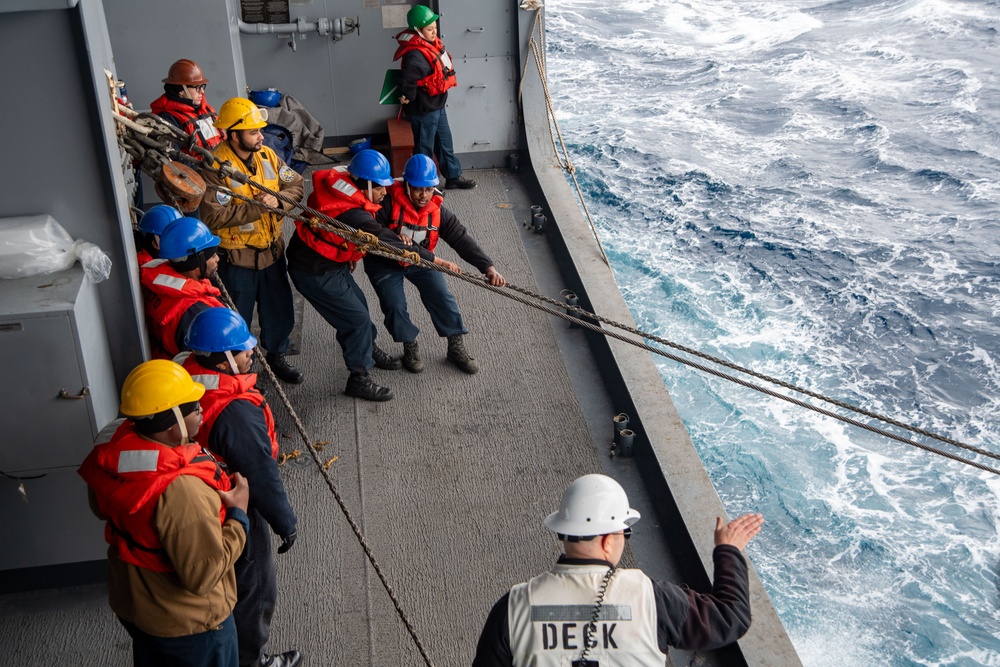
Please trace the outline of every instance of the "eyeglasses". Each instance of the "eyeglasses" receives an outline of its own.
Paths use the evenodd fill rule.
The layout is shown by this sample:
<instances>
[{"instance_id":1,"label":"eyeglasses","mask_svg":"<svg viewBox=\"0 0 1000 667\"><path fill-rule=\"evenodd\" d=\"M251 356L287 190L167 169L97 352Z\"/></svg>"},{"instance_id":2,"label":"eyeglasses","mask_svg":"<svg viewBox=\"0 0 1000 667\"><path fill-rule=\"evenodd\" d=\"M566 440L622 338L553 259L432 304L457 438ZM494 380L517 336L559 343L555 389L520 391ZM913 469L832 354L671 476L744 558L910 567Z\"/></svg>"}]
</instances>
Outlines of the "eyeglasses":
<instances>
[{"instance_id":1,"label":"eyeglasses","mask_svg":"<svg viewBox=\"0 0 1000 667\"><path fill-rule=\"evenodd\" d=\"M623 531L623 533L622 534L625 540L629 540L632 534L632 530L630 527L626 527Z\"/></svg>"},{"instance_id":2,"label":"eyeglasses","mask_svg":"<svg viewBox=\"0 0 1000 667\"><path fill-rule=\"evenodd\" d=\"M201 85L190 86L186 86L186 88L200 92L204 92L206 90L207 84L199 84Z\"/></svg>"}]
</instances>

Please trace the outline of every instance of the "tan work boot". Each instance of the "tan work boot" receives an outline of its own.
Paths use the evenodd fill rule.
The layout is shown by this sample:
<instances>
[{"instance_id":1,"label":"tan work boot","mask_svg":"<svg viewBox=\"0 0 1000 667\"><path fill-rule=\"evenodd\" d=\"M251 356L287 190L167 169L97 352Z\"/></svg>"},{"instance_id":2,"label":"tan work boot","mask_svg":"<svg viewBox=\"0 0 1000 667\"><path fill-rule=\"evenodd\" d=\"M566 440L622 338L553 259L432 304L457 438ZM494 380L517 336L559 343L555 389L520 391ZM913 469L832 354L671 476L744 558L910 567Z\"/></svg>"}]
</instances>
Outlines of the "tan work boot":
<instances>
[{"instance_id":1,"label":"tan work boot","mask_svg":"<svg viewBox=\"0 0 1000 667\"><path fill-rule=\"evenodd\" d=\"M423 361L420 356L418 343L415 341L403 343L404 353L402 360L403 365L410 373L419 373L423 371L425 367Z\"/></svg>"},{"instance_id":2,"label":"tan work boot","mask_svg":"<svg viewBox=\"0 0 1000 667\"><path fill-rule=\"evenodd\" d=\"M464 344L464 334L448 335L448 346L447 359L457 366L462 371L469 374L474 374L478 372L479 366L477 362L467 350Z\"/></svg>"}]
</instances>

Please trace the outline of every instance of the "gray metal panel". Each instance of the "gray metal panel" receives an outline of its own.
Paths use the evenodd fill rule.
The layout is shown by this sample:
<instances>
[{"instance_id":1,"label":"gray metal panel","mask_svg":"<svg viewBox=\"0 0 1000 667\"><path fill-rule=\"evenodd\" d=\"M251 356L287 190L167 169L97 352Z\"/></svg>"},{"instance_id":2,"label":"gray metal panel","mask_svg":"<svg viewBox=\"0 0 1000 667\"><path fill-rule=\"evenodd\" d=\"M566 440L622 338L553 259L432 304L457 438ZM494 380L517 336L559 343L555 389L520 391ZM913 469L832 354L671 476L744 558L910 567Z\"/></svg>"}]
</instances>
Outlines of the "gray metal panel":
<instances>
[{"instance_id":1,"label":"gray metal panel","mask_svg":"<svg viewBox=\"0 0 1000 667\"><path fill-rule=\"evenodd\" d=\"M517 142L516 95L516 60L510 57L492 58L457 59L455 65L458 81L457 86L449 91L448 106L448 115L457 155L494 151L508 152L516 149Z\"/></svg>"},{"instance_id":2,"label":"gray metal panel","mask_svg":"<svg viewBox=\"0 0 1000 667\"><path fill-rule=\"evenodd\" d=\"M0 523L4 530L4 538L0 548L0 570L8 570L104 559L107 553L103 524L90 512L85 484L74 467L50 470L43 476L36 479L23 480L24 496L19 492L18 483L7 479L0 486Z\"/></svg>"},{"instance_id":3,"label":"gray metal panel","mask_svg":"<svg viewBox=\"0 0 1000 667\"><path fill-rule=\"evenodd\" d=\"M516 56L516 42L512 34L515 23L511 16L511 12L516 10L517 4L509 1L472 3L467 1L454 2L442 0L439 25L440 36L454 58L467 58L493 56Z\"/></svg>"},{"instance_id":4,"label":"gray metal panel","mask_svg":"<svg viewBox=\"0 0 1000 667\"><path fill-rule=\"evenodd\" d=\"M206 94L209 103L216 108L233 96L245 96L245 77L239 39L229 6L239 6L235 0L206 2L202 0L173 0L168 4L158 4L128 0L104 0L116 67L116 75L127 83L130 100L136 109L148 109L151 102L163 93L162 81L172 63L181 58L190 58L198 63L209 82ZM155 197L149 190L148 196Z\"/></svg>"},{"instance_id":5,"label":"gray metal panel","mask_svg":"<svg viewBox=\"0 0 1000 667\"><path fill-rule=\"evenodd\" d=\"M0 24L0 42L8 54L30 54L8 70L8 85L33 102L31 114L16 105L5 105L0 118L6 128L16 128L5 135L5 150L19 158L0 164L0 178L4 183L4 195L0 202L0 217L49 213L76 239L88 240L102 248L114 262L110 279L97 286L105 304L116 304L104 313L117 378L122 379L141 357L143 347L139 317L135 310L116 306L138 301L138 283L129 267L133 254L125 189L109 106L98 101L108 99L103 69L114 68L100 0L82 0L75 8L58 11L34 11L5 14Z\"/></svg>"},{"instance_id":6,"label":"gray metal panel","mask_svg":"<svg viewBox=\"0 0 1000 667\"><path fill-rule=\"evenodd\" d=\"M79 464L89 451L100 429L117 415L117 392L113 379L108 347L95 286L85 278L79 264L55 274L0 281L0 365L16 380L0 385L0 401L6 408L0 415L0 431L5 434L0 452L0 470L10 474L20 474ZM79 400L59 398L60 389L65 389L71 395L78 395L85 386L90 394Z\"/></svg>"},{"instance_id":7,"label":"gray metal panel","mask_svg":"<svg viewBox=\"0 0 1000 667\"><path fill-rule=\"evenodd\" d=\"M391 60L397 44L393 39L399 28L382 28L382 8L364 9L358 0L323 0L307 5L291 5L291 21L300 17L313 21L320 17L332 19L347 17L360 19L362 34L350 33L339 41L312 33L303 39L296 36L296 52L287 46L290 38L271 35L240 35L248 85L253 89L274 87L294 97L306 107L322 125L327 137L352 137L386 133L385 120L396 115L399 106L379 106L378 101L385 70L399 67Z\"/></svg>"}]
</instances>

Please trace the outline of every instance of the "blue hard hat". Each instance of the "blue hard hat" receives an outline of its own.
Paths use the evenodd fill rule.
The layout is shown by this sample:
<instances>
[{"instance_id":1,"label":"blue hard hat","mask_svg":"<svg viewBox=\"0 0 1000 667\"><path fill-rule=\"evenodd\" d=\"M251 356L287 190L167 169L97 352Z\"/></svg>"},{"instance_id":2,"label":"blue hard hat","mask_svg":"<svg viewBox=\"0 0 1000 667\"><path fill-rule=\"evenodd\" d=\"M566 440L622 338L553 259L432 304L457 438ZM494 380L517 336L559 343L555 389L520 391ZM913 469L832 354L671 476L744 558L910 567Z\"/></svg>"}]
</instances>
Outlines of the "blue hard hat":
<instances>
[{"instance_id":1,"label":"blue hard hat","mask_svg":"<svg viewBox=\"0 0 1000 667\"><path fill-rule=\"evenodd\" d=\"M141 218L138 224L138 229L142 232L159 236L170 223L183 217L179 211L171 206L161 204L151 207Z\"/></svg>"},{"instance_id":2,"label":"blue hard hat","mask_svg":"<svg viewBox=\"0 0 1000 667\"><path fill-rule=\"evenodd\" d=\"M168 225L160 235L159 257L171 260L179 260L206 249L215 247L220 244L221 239L213 234L203 222L194 218L182 217Z\"/></svg>"},{"instance_id":3,"label":"blue hard hat","mask_svg":"<svg viewBox=\"0 0 1000 667\"><path fill-rule=\"evenodd\" d=\"M352 159L348 166L348 172L355 177L367 180L382 186L390 186L393 182L390 164L385 156L373 149L366 149L357 153Z\"/></svg>"},{"instance_id":4,"label":"blue hard hat","mask_svg":"<svg viewBox=\"0 0 1000 667\"><path fill-rule=\"evenodd\" d=\"M415 154L407 160L404 167L403 174L403 180L409 185L420 188L432 187L437 186L440 182L437 167L432 158L423 154Z\"/></svg>"},{"instance_id":5,"label":"blue hard hat","mask_svg":"<svg viewBox=\"0 0 1000 667\"><path fill-rule=\"evenodd\" d=\"M258 340L251 334L245 321L238 312L226 307L216 307L204 310L196 315L188 329L184 340L185 346L192 350L202 352L222 352L235 350L244 351L254 349Z\"/></svg>"}]
</instances>

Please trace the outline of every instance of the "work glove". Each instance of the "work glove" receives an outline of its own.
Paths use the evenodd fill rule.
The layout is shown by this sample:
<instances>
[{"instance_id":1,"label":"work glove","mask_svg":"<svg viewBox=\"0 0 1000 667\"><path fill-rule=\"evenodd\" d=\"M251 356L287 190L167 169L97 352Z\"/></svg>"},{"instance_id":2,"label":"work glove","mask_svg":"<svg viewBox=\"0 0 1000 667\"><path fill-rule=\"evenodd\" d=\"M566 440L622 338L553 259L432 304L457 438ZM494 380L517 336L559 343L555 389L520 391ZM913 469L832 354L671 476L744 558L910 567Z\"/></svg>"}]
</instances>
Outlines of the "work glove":
<instances>
[{"instance_id":1,"label":"work glove","mask_svg":"<svg viewBox=\"0 0 1000 667\"><path fill-rule=\"evenodd\" d=\"M281 545L278 547L277 552L279 554L283 554L290 550L294 543L297 537L297 532L298 531L294 530L286 536L283 536Z\"/></svg>"}]
</instances>

